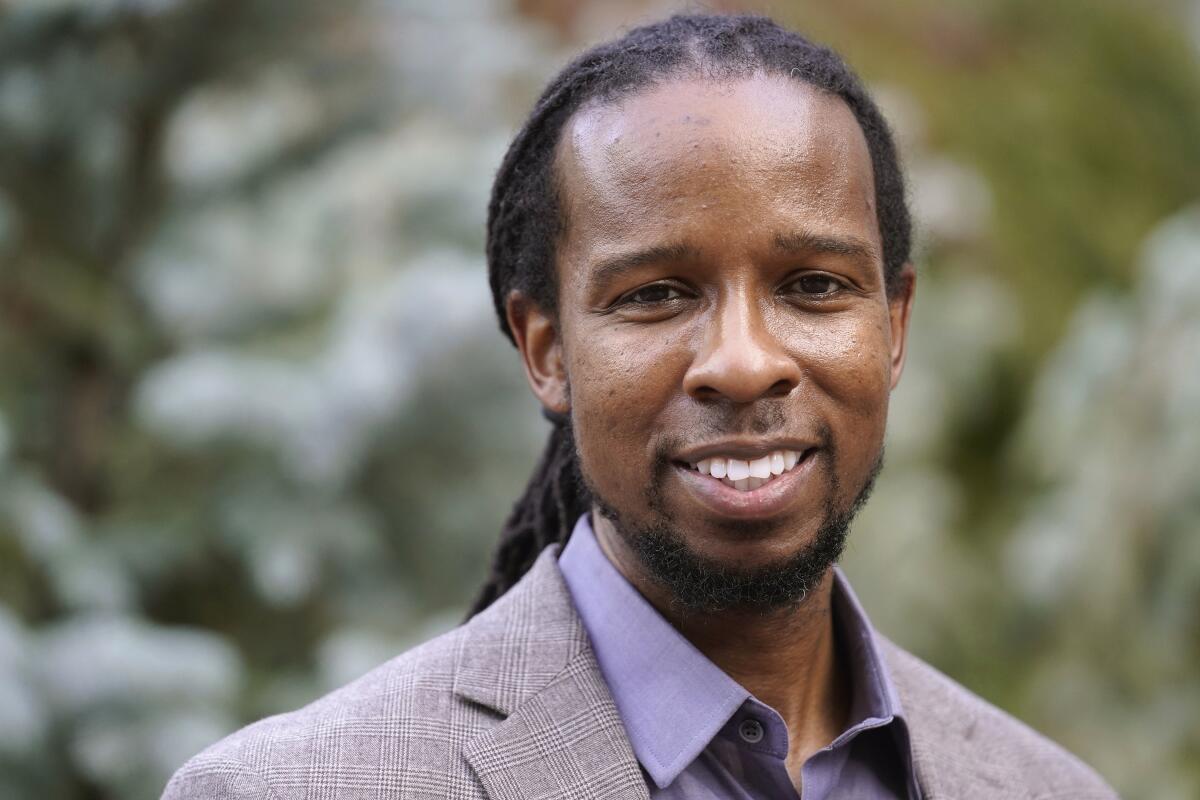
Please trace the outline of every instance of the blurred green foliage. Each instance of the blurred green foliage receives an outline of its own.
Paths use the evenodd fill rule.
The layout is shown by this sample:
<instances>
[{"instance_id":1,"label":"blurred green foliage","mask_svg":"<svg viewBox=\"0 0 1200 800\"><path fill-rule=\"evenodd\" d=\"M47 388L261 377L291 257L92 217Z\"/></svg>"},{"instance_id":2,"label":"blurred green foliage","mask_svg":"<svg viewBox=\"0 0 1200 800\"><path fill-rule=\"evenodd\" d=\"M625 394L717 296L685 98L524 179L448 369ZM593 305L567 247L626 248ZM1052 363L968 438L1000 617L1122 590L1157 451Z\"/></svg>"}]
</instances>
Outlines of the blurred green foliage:
<instances>
[{"instance_id":1,"label":"blurred green foliage","mask_svg":"<svg viewBox=\"0 0 1200 800\"><path fill-rule=\"evenodd\" d=\"M184 758L243 723L305 702L458 621L483 574L494 536L530 470L544 431L515 359L495 331L481 258L486 191L507 140L541 85L573 50L667 7L620 3L377 0L332 4L311 0L23 0L0 9L0 797L152 798ZM920 284L910 362L892 409L887 471L853 535L846 568L882 630L1082 755L1130 797L1193 798L1200 792L1200 267L1200 12L1194 4L1162 2L846 2L773 5L778 17L842 51L872 85L900 134L920 231Z\"/></svg>"}]
</instances>

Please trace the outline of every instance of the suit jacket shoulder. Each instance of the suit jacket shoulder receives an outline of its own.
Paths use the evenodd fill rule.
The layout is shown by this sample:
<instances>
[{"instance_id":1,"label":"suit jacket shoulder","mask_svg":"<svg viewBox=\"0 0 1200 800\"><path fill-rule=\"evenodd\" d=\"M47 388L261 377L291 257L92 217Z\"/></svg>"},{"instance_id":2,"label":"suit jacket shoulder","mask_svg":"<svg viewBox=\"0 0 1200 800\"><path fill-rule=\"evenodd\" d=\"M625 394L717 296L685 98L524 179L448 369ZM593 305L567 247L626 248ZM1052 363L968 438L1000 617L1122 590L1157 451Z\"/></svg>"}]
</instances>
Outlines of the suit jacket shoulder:
<instances>
[{"instance_id":1,"label":"suit jacket shoulder","mask_svg":"<svg viewBox=\"0 0 1200 800\"><path fill-rule=\"evenodd\" d=\"M403 654L304 708L255 722L210 747L182 766L166 787L163 800L290 800L294 798L481 798L647 797L641 773L557 566L557 548L551 546L513 589L468 623Z\"/></svg>"},{"instance_id":2,"label":"suit jacket shoulder","mask_svg":"<svg viewBox=\"0 0 1200 800\"><path fill-rule=\"evenodd\" d=\"M462 743L497 720L486 707L458 702L453 693L454 677L462 655L465 628L458 628L383 664L357 680L296 711L269 717L243 728L200 753L181 768L168 784L163 798L174 800L198 798L250 800L301 797L335 797L354 789L376 796L478 797L465 762L460 764Z\"/></svg>"},{"instance_id":3,"label":"suit jacket shoulder","mask_svg":"<svg viewBox=\"0 0 1200 800\"><path fill-rule=\"evenodd\" d=\"M1030 727L976 695L920 659L882 637L884 655L889 664L908 723L913 755L926 798L951 797L1028 798L1098 800L1118 797L1091 767Z\"/></svg>"}]
</instances>

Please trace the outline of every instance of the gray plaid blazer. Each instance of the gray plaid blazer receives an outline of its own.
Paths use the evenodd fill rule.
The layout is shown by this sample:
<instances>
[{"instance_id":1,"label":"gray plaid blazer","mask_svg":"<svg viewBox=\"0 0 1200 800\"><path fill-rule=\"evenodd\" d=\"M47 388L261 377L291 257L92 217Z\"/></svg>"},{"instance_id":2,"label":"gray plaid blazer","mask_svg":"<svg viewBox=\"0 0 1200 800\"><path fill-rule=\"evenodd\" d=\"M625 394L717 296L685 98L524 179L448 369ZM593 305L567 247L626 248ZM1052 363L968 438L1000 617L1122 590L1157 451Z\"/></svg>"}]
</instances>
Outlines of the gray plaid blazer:
<instances>
[{"instance_id":1,"label":"gray plaid blazer","mask_svg":"<svg viewBox=\"0 0 1200 800\"><path fill-rule=\"evenodd\" d=\"M235 733L186 762L166 787L163 800L333 800L407 798L535 800L539 798L648 798L647 785L557 565L558 545L551 545L516 587L466 624L393 659L358 680L297 711L264 719ZM918 782L926 800L992 798L999 800L1115 798L1113 791L1083 762L888 641L882 644L908 721Z\"/></svg>"}]
</instances>

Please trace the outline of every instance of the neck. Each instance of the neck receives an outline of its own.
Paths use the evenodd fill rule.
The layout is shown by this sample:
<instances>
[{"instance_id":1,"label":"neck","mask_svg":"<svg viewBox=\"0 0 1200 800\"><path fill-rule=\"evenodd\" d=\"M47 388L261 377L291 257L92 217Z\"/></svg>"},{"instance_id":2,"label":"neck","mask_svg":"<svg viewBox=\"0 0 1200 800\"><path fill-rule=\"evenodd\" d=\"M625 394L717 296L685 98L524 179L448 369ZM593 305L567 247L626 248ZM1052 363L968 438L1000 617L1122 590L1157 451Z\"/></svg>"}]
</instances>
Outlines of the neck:
<instances>
[{"instance_id":1,"label":"neck","mask_svg":"<svg viewBox=\"0 0 1200 800\"><path fill-rule=\"evenodd\" d=\"M772 611L735 609L708 613L681 608L662 584L650 577L607 520L597 514L595 531L601 550L634 587L695 647L760 701L774 709L786 722L789 735L789 769L796 774L808 756L829 744L843 730L850 706L850 687L841 665L832 615L833 571L828 570L817 587L795 607Z\"/></svg>"}]
</instances>

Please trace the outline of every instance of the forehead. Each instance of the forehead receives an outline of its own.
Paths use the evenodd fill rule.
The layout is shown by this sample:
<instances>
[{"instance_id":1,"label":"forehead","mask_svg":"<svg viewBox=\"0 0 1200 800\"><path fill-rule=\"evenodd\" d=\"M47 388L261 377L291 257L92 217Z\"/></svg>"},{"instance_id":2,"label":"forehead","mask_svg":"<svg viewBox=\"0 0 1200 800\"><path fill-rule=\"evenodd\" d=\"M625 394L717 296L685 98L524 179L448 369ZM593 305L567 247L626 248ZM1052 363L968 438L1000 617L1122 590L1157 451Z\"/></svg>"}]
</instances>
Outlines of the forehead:
<instances>
[{"instance_id":1,"label":"forehead","mask_svg":"<svg viewBox=\"0 0 1200 800\"><path fill-rule=\"evenodd\" d=\"M800 81L778 76L757 74L743 79L715 81L685 78L666 81L612 103L592 105L574 114L560 140L556 166L567 221L565 243L577 250L610 249L629 240L702 237L719 233L727 245L799 226L812 233L853 235L880 244L875 215L873 177L865 138L849 107L839 98Z\"/></svg>"}]
</instances>

